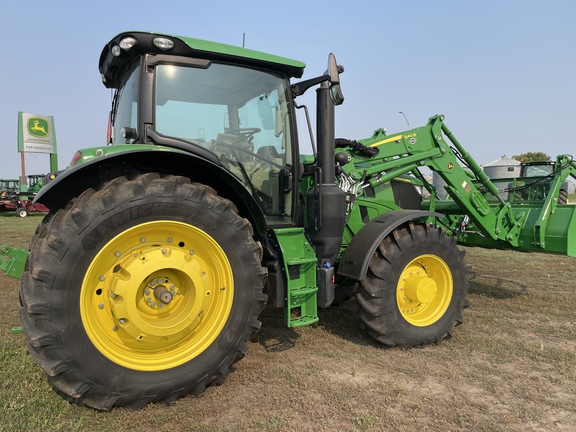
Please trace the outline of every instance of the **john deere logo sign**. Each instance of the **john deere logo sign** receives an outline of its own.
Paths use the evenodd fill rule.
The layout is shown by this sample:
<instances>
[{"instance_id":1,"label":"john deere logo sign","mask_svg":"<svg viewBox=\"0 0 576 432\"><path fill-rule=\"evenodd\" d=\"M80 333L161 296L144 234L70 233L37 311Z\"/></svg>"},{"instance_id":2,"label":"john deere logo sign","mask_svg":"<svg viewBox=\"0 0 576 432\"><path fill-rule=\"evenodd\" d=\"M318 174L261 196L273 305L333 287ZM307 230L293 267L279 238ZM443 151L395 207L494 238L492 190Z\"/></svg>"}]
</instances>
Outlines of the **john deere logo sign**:
<instances>
[{"instance_id":1,"label":"john deere logo sign","mask_svg":"<svg viewBox=\"0 0 576 432\"><path fill-rule=\"evenodd\" d=\"M45 119L39 118L29 118L27 126L28 134L32 136L45 138L49 136L49 127L48 123Z\"/></svg>"},{"instance_id":2,"label":"john deere logo sign","mask_svg":"<svg viewBox=\"0 0 576 432\"><path fill-rule=\"evenodd\" d=\"M56 142L55 138L53 117L19 112L19 133L18 148L20 152L51 153L56 153Z\"/></svg>"}]
</instances>

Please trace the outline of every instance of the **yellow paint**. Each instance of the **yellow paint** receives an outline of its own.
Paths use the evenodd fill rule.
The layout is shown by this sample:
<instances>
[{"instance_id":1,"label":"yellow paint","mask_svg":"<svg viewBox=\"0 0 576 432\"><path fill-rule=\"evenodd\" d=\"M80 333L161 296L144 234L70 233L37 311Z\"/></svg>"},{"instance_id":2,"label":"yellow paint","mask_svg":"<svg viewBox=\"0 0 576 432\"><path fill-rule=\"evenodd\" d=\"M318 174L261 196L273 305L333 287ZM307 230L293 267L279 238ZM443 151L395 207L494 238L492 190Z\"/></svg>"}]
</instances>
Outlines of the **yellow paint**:
<instances>
[{"instance_id":1,"label":"yellow paint","mask_svg":"<svg viewBox=\"0 0 576 432\"><path fill-rule=\"evenodd\" d=\"M403 318L412 325L419 327L426 327L432 325L441 319L447 311L453 296L453 280L450 268L446 262L438 256L433 254L423 254L415 258L404 268L398 280L396 292L397 305Z\"/></svg>"},{"instance_id":2,"label":"yellow paint","mask_svg":"<svg viewBox=\"0 0 576 432\"><path fill-rule=\"evenodd\" d=\"M96 349L115 364L139 371L157 371L175 368L197 357L209 348L221 333L229 317L234 298L234 283L232 269L225 253L214 239L202 229L185 223L169 220L157 220L136 225L118 234L102 247L89 266L80 289L80 313L85 332ZM165 304L160 301L161 292L171 292ZM155 288L162 289L156 295Z\"/></svg>"},{"instance_id":3,"label":"yellow paint","mask_svg":"<svg viewBox=\"0 0 576 432\"><path fill-rule=\"evenodd\" d=\"M402 136L401 135L397 135L397 136L392 137L382 140L370 145L369 147L374 147L391 142L397 141L401 139Z\"/></svg>"}]
</instances>

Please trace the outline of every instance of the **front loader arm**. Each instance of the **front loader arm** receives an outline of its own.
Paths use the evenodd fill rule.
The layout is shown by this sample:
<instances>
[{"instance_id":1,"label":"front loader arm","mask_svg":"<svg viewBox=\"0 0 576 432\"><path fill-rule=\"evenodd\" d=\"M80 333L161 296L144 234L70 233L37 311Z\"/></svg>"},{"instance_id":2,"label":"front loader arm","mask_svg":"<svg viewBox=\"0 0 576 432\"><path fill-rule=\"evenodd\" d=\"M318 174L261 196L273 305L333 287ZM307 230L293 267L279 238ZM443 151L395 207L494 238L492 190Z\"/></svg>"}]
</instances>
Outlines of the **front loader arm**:
<instances>
[{"instance_id":1,"label":"front loader arm","mask_svg":"<svg viewBox=\"0 0 576 432\"><path fill-rule=\"evenodd\" d=\"M472 180L476 180L492 194L498 197L498 191L476 162L465 150L444 123L444 116L438 115L430 118L426 126L389 136L382 130L377 130L372 137L359 141L366 146L379 149L378 156L371 158L357 158L353 164L344 165L344 171L353 178L362 180L373 187L388 182L401 175L411 173L421 178L420 167L427 167L437 172L447 184L446 189L448 193L458 206L459 213L467 215L482 232L486 236L494 240L501 240L518 247L518 236L524 220L524 214L514 215L509 204L501 200L499 206L492 207ZM430 210L442 211L435 207L435 196L431 202ZM461 161L469 168L470 172L460 166Z\"/></svg>"},{"instance_id":2,"label":"front loader arm","mask_svg":"<svg viewBox=\"0 0 576 432\"><path fill-rule=\"evenodd\" d=\"M437 160L429 167L435 169L448 185L446 189L449 195L486 235L494 239L506 241L517 248L519 235L524 221L524 212L514 216L510 203L504 202L499 195L499 191L468 152L463 147L444 123L443 116L436 116L431 118L429 124L432 123L433 139L441 146L446 143L442 136L441 131L445 135L453 146L448 149L472 171L472 178L477 180L486 190L500 201L499 207L491 207L481 191L471 182L462 179L466 171L457 163L453 165L450 174L445 171L438 170Z\"/></svg>"}]
</instances>

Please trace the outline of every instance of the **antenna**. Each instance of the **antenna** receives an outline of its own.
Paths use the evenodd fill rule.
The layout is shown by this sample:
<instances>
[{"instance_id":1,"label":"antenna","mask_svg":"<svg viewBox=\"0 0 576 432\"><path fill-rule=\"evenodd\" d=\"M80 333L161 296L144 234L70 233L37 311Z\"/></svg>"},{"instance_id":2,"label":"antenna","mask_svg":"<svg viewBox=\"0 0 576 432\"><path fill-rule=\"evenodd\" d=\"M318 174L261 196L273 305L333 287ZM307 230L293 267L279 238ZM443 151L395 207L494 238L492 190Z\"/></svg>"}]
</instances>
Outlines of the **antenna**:
<instances>
[{"instance_id":1,"label":"antenna","mask_svg":"<svg viewBox=\"0 0 576 432\"><path fill-rule=\"evenodd\" d=\"M410 126L409 123L405 114L401 111L398 112L398 113L403 115L407 124L409 130Z\"/></svg>"},{"instance_id":2,"label":"antenna","mask_svg":"<svg viewBox=\"0 0 576 432\"><path fill-rule=\"evenodd\" d=\"M243 33L243 40L242 47L245 48L245 43L246 35L247 34Z\"/></svg>"}]
</instances>

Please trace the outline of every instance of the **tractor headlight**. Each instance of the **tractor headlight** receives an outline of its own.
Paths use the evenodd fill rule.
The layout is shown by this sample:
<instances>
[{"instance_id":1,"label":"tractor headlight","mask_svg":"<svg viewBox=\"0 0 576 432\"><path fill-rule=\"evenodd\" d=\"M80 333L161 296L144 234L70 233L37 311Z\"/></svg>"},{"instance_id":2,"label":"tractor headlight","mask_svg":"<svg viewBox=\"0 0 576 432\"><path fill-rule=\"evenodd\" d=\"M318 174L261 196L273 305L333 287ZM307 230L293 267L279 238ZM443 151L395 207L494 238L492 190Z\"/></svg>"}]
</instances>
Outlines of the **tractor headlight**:
<instances>
[{"instance_id":1,"label":"tractor headlight","mask_svg":"<svg viewBox=\"0 0 576 432\"><path fill-rule=\"evenodd\" d=\"M135 38L133 37L127 37L120 40L119 45L119 46L121 49L126 51L133 47L137 42Z\"/></svg>"},{"instance_id":2,"label":"tractor headlight","mask_svg":"<svg viewBox=\"0 0 576 432\"><path fill-rule=\"evenodd\" d=\"M126 37L121 40L120 41L118 45L113 45L111 49L112 55L116 57L120 56L122 51L122 50L127 51L133 47L137 42L137 40L133 37Z\"/></svg>"},{"instance_id":3,"label":"tractor headlight","mask_svg":"<svg viewBox=\"0 0 576 432\"><path fill-rule=\"evenodd\" d=\"M152 43L158 48L162 50L166 50L170 49L174 47L174 43L172 40L165 37L157 37L153 39Z\"/></svg>"}]
</instances>

